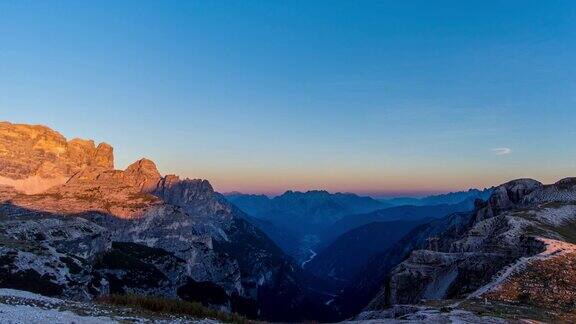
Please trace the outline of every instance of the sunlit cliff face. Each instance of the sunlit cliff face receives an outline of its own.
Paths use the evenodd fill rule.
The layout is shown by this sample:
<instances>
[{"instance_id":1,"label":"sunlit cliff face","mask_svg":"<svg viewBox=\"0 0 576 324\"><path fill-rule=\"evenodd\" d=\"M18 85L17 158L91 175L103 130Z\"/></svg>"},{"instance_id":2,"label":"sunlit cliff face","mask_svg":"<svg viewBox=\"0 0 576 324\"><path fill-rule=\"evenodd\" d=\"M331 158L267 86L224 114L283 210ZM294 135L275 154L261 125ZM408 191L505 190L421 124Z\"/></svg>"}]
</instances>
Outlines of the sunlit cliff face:
<instances>
[{"instance_id":1,"label":"sunlit cliff face","mask_svg":"<svg viewBox=\"0 0 576 324\"><path fill-rule=\"evenodd\" d=\"M73 175L84 169L88 168L100 171L114 169L113 148L105 142L97 145L91 140L74 139L68 140L59 133L45 126L14 124L7 122L0 122L0 185L5 185L13 187L19 191L29 194L35 194L43 192L52 187L63 184L69 180Z\"/></svg>"}]
</instances>

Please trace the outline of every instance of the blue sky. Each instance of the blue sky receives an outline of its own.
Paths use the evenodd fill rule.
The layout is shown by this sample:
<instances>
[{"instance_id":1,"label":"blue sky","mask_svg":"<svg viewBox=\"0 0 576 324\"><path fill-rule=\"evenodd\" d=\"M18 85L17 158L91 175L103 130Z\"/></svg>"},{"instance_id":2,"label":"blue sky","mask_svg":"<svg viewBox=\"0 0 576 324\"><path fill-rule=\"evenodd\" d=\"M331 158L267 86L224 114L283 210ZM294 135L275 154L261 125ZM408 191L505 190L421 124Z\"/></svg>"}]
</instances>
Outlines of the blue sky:
<instances>
[{"instance_id":1,"label":"blue sky","mask_svg":"<svg viewBox=\"0 0 576 324\"><path fill-rule=\"evenodd\" d=\"M146 1L0 1L0 119L14 122L47 124L69 137L85 137L113 144L119 169L144 155L156 161L162 172L209 179L218 190L275 193L290 189L322 189L389 195L437 192L494 185L513 178L531 177L547 182L576 173L576 106L576 2L568 1Z\"/></svg>"}]
</instances>

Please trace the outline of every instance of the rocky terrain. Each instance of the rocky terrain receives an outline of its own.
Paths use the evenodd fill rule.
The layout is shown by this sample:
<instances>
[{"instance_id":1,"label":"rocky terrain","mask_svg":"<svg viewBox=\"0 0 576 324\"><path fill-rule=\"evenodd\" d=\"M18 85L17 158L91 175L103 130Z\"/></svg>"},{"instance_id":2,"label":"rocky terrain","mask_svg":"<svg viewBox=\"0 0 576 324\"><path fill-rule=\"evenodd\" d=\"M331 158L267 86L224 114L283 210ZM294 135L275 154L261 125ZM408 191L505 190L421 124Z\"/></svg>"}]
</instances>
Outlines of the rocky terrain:
<instances>
[{"instance_id":1,"label":"rocky terrain","mask_svg":"<svg viewBox=\"0 0 576 324\"><path fill-rule=\"evenodd\" d=\"M68 141L56 132L42 126L17 125L2 123L0 129L0 174L7 179L0 189L0 287L26 290L50 296L87 300L111 293L129 293L170 297L199 302L221 309L261 318L301 318L305 310L305 290L299 269L266 235L245 219L246 215L213 190L208 181L184 179L172 175L161 176L153 162L145 159L139 160L124 170L114 170L112 148L105 143L95 147L92 141L74 140ZM34 188L27 186L33 177ZM279 312L278 304L285 305Z\"/></svg>"},{"instance_id":2,"label":"rocky terrain","mask_svg":"<svg viewBox=\"0 0 576 324\"><path fill-rule=\"evenodd\" d=\"M100 304L77 302L44 296L24 291L8 289L0 289L0 313L4 323L26 323L31 324L50 323L63 324L76 323L99 324L130 323L181 323L212 324L223 323L219 320L208 318L198 318L193 316L158 314L125 307L118 307Z\"/></svg>"},{"instance_id":3,"label":"rocky terrain","mask_svg":"<svg viewBox=\"0 0 576 324\"><path fill-rule=\"evenodd\" d=\"M536 307L541 310L533 319L548 318L562 321L572 317L575 309L571 269L574 254L576 210L576 182L574 178L568 178L551 185L544 185L532 179L515 180L497 187L487 201L478 201L474 212L452 215L438 221L417 228L392 249L374 259L363 275L371 273L376 280L365 280L355 287L373 291L380 290L363 311L367 312L377 312L394 305L407 304L421 304L431 300L472 300L476 299ZM451 309L458 309L462 301L449 305Z\"/></svg>"},{"instance_id":4,"label":"rocky terrain","mask_svg":"<svg viewBox=\"0 0 576 324\"><path fill-rule=\"evenodd\" d=\"M473 324L479 323L492 324L501 324L510 323L507 320L493 316L479 315L470 311L457 309L451 310L446 309L440 310L432 307L420 306L403 305L394 307L380 311L369 311L363 312L351 320L343 322L349 324L369 324L392 323L427 323L431 324L444 323L450 323Z\"/></svg>"}]
</instances>

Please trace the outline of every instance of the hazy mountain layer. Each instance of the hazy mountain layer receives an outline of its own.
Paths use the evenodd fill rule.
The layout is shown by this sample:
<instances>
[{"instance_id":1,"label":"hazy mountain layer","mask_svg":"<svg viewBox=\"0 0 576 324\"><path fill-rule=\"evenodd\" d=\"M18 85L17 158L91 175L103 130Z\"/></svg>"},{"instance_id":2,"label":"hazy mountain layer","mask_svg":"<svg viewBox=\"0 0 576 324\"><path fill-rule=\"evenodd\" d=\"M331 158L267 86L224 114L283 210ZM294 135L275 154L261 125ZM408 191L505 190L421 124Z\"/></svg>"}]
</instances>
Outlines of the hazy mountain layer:
<instances>
[{"instance_id":1,"label":"hazy mountain layer","mask_svg":"<svg viewBox=\"0 0 576 324\"><path fill-rule=\"evenodd\" d=\"M458 204L464 201L473 201L477 199L487 200L492 192L493 188L483 189L484 190L472 189L469 190L429 196L421 198L404 197L388 199L381 199L385 202L397 206L405 205L422 206L430 205L451 204Z\"/></svg>"},{"instance_id":2,"label":"hazy mountain layer","mask_svg":"<svg viewBox=\"0 0 576 324\"><path fill-rule=\"evenodd\" d=\"M316 191L300 192L288 191L282 195L272 198L261 195L249 195L234 193L225 196L228 200L253 217L264 222L254 223L268 234L283 250L302 262L310 257L311 250L321 243L319 234L346 215L369 212L378 209L387 207L389 205L368 197L363 197L347 193L337 193L333 194L326 191ZM287 243L286 236L282 231L297 240Z\"/></svg>"},{"instance_id":3,"label":"hazy mountain layer","mask_svg":"<svg viewBox=\"0 0 576 324\"><path fill-rule=\"evenodd\" d=\"M382 222L402 220L403 221L415 221L427 218L440 218L455 212L467 211L473 209L473 201L465 201L458 204L452 205L442 204L444 205L418 206L397 206L378 210L368 213L347 215L341 218L341 219L325 229L322 235L323 242L329 243L333 241L339 236L355 228L374 222Z\"/></svg>"}]
</instances>

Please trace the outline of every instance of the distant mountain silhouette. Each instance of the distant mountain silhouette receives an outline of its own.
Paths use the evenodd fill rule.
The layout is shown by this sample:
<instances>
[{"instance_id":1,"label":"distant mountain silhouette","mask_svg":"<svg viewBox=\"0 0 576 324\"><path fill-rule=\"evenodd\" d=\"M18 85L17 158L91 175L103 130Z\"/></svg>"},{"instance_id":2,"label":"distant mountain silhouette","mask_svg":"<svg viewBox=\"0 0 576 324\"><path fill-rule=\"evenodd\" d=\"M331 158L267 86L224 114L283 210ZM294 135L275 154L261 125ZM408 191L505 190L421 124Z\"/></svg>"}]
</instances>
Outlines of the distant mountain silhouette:
<instances>
[{"instance_id":1,"label":"distant mountain silhouette","mask_svg":"<svg viewBox=\"0 0 576 324\"><path fill-rule=\"evenodd\" d=\"M466 191L451 192L446 194L432 195L421 198L403 197L388 199L381 199L382 201L395 206L407 205L420 206L432 205L449 204L457 204L463 202L461 201L479 199L486 200L491 194L494 188L487 188L482 190L476 189L470 189Z\"/></svg>"},{"instance_id":2,"label":"distant mountain silhouette","mask_svg":"<svg viewBox=\"0 0 576 324\"><path fill-rule=\"evenodd\" d=\"M457 204L446 204L426 206L409 206L411 205L393 207L377 210L369 213L359 214L353 214L345 216L330 226L325 229L321 236L321 240L327 244L334 241L338 237L346 232L363 225L376 222L402 220L405 221L413 221L426 218L440 218L455 212L460 212L472 210L474 205L473 201L468 200Z\"/></svg>"},{"instance_id":3,"label":"distant mountain silhouette","mask_svg":"<svg viewBox=\"0 0 576 324\"><path fill-rule=\"evenodd\" d=\"M306 258L309 253L309 249L319 241L316 237L326 229L346 215L369 212L392 206L388 204L369 197L365 197L350 193L331 193L319 190L305 192L293 191L288 191L279 196L272 198L262 195L258 195L234 193L226 194L225 197L232 203L255 219L266 221L270 223L260 223L260 228L288 253L300 261ZM297 238L296 246L298 252L294 251L294 246L286 247L284 234L280 235L278 229L287 231Z\"/></svg>"}]
</instances>

